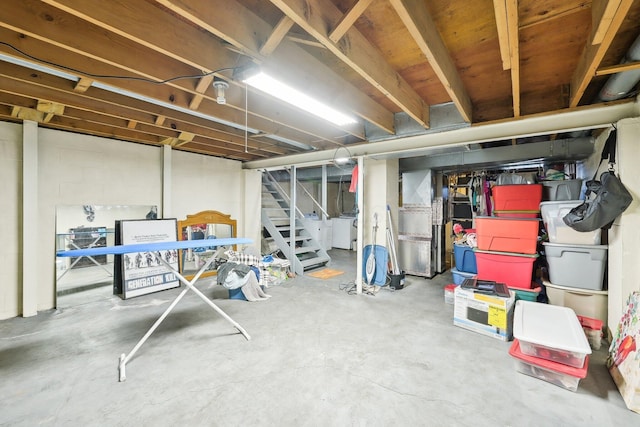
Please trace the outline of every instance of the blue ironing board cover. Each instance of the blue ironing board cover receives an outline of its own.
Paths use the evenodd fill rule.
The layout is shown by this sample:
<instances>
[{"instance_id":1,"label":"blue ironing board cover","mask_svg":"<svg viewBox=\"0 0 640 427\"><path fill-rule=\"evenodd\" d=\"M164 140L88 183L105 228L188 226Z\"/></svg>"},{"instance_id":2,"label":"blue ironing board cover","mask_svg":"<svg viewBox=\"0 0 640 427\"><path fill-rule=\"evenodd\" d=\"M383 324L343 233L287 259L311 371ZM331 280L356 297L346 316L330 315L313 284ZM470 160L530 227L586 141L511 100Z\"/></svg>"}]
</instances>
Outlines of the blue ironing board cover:
<instances>
[{"instance_id":1,"label":"blue ironing board cover","mask_svg":"<svg viewBox=\"0 0 640 427\"><path fill-rule=\"evenodd\" d=\"M107 255L113 254L118 255L129 253L144 252L151 252L163 250L188 249L204 247L221 246L241 244L251 244L254 240L247 238L223 238L219 239L189 240L179 241L121 245L70 250L60 250L56 252L56 256L61 257L69 257Z\"/></svg>"}]
</instances>

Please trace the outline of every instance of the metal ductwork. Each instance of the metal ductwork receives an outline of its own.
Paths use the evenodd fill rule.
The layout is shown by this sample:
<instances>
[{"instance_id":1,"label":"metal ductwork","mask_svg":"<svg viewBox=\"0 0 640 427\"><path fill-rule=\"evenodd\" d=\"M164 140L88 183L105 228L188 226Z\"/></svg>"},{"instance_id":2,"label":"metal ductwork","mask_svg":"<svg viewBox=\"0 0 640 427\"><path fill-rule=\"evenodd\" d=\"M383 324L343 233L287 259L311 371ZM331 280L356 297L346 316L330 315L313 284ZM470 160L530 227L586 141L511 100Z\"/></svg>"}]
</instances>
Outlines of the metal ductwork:
<instances>
[{"instance_id":1,"label":"metal ductwork","mask_svg":"<svg viewBox=\"0 0 640 427\"><path fill-rule=\"evenodd\" d=\"M637 69L618 73L609 78L601 90L598 95L598 101L613 101L625 97L633 89L640 79L640 69ZM622 61L621 64L631 62L640 61L640 36L637 37Z\"/></svg>"}]
</instances>

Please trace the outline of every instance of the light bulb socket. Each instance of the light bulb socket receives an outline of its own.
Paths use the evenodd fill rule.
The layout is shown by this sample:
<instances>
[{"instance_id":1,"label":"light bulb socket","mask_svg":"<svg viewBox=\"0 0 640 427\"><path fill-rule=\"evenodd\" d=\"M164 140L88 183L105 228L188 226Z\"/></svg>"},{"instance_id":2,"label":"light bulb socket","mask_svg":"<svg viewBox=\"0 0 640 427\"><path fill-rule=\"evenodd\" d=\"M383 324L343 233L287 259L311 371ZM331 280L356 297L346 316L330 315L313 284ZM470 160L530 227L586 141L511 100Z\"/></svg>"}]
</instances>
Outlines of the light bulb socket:
<instances>
[{"instance_id":1,"label":"light bulb socket","mask_svg":"<svg viewBox=\"0 0 640 427\"><path fill-rule=\"evenodd\" d=\"M214 77L213 85L215 92L216 102L222 105L226 104L225 90L229 88L229 84L225 80L218 77Z\"/></svg>"}]
</instances>

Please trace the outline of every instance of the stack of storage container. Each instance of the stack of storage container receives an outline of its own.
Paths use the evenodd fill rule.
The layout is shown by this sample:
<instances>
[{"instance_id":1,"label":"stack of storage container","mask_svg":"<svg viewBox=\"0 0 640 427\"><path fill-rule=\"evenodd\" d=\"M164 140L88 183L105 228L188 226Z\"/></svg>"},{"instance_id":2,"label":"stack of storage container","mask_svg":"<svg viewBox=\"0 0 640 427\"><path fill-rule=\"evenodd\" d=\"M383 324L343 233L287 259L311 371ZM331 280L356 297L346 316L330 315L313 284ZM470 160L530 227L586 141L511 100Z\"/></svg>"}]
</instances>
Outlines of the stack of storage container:
<instances>
[{"instance_id":1,"label":"stack of storage container","mask_svg":"<svg viewBox=\"0 0 640 427\"><path fill-rule=\"evenodd\" d=\"M454 252L455 268L451 268L454 284L457 285L461 285L466 278L474 278L477 273L477 267L476 256L471 246L464 244L454 243Z\"/></svg>"},{"instance_id":2,"label":"stack of storage container","mask_svg":"<svg viewBox=\"0 0 640 427\"><path fill-rule=\"evenodd\" d=\"M534 263L537 257L537 246L539 230L538 212L542 195L542 186L538 184L512 184L496 186L492 188L495 208L494 213L499 216L493 217L476 217L477 240L478 246L475 250L478 275L478 279L504 283L515 292L517 299L536 300L540 288L532 288L532 279Z\"/></svg>"},{"instance_id":3,"label":"stack of storage container","mask_svg":"<svg viewBox=\"0 0 640 427\"><path fill-rule=\"evenodd\" d=\"M543 220L549 241L544 243L544 251L548 266L548 274L550 283L546 283L549 302L555 305L565 305L565 292L584 294L580 301L588 301L592 306L570 306L580 315L594 317L602 321L606 321L606 291L603 291L604 276L607 257L607 245L601 245L601 229L590 232L580 232L571 228L564 223L563 218L570 210L583 202L578 199L580 192L580 187L573 182L580 180L557 181L557 191L551 191L547 196L553 200L541 202L540 206Z\"/></svg>"},{"instance_id":4,"label":"stack of storage container","mask_svg":"<svg viewBox=\"0 0 640 427\"><path fill-rule=\"evenodd\" d=\"M513 330L514 341L508 353L515 359L517 371L557 385L571 391L577 391L580 379L587 377L588 363L588 355L592 353L586 336L575 312L569 308L536 303L527 301L516 301Z\"/></svg>"}]
</instances>

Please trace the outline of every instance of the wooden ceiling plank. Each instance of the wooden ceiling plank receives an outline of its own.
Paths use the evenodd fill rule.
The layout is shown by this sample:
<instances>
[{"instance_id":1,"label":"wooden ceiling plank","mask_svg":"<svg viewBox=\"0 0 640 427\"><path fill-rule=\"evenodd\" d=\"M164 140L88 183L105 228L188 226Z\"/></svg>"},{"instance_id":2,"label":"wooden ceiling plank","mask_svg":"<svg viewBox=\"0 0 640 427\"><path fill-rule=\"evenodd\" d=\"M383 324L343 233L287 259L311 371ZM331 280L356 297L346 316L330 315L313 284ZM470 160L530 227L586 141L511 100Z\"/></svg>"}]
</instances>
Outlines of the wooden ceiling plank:
<instances>
[{"instance_id":1,"label":"wooden ceiling plank","mask_svg":"<svg viewBox=\"0 0 640 427\"><path fill-rule=\"evenodd\" d=\"M271 67L283 71L278 75L285 80L282 74L286 73L286 81L292 86L304 89L305 93L340 110L348 110L371 122L387 132L394 133L394 114L347 82L335 71L293 43L281 43L271 55L265 58L260 53L260 48L274 31L272 26L237 2L230 2L226 0L212 0L205 3L195 0L155 0L182 17L193 22L232 45L238 50L253 58L265 68ZM307 66L307 72L296 72L301 64ZM300 80L309 79L315 82L311 87ZM336 99L328 96L340 96ZM284 62L283 58L287 58L288 62ZM292 62L289 58L295 58Z\"/></svg>"},{"instance_id":2,"label":"wooden ceiling plank","mask_svg":"<svg viewBox=\"0 0 640 427\"><path fill-rule=\"evenodd\" d=\"M74 117L53 116L52 121L44 124L44 127L69 131L76 133L89 134L102 137L113 138L148 145L158 146L158 138L152 134L147 134L123 128L114 127L110 124L104 125L98 122L85 121L81 118L81 123ZM200 154L224 157L232 156L237 157L241 160L248 160L263 156L256 151L245 154L244 149L233 151L221 146L221 144L208 144L210 150L189 150ZM0 110L0 120L9 120L10 116L3 116Z\"/></svg>"},{"instance_id":3,"label":"wooden ceiling plank","mask_svg":"<svg viewBox=\"0 0 640 427\"><path fill-rule=\"evenodd\" d=\"M65 116L71 118L104 125L112 126L117 128L128 129L126 120L121 119L83 110L75 109L66 109ZM234 138L230 135L218 134L193 128L194 132L201 132L201 136L196 137L213 144L224 144L230 153L235 152L243 152L245 147L244 141L240 137ZM138 131L159 137L176 137L176 131L172 129L143 123L139 123L136 127ZM251 144L250 142L249 146L252 151L260 150L266 154L264 156L288 154L295 152L294 150L272 150L270 144Z\"/></svg>"},{"instance_id":4,"label":"wooden ceiling plank","mask_svg":"<svg viewBox=\"0 0 640 427\"><path fill-rule=\"evenodd\" d=\"M550 9L548 4L543 13L534 13L527 17L520 20L519 27L520 31L531 27L542 24L577 13L583 10L591 7L591 5L588 1L580 0L573 0L573 2L564 1L553 4L554 8Z\"/></svg>"},{"instance_id":5,"label":"wooden ceiling plank","mask_svg":"<svg viewBox=\"0 0 640 427\"><path fill-rule=\"evenodd\" d=\"M577 107L585 91L613 40L616 34L623 22L633 3L633 0L621 0L619 6L607 27L607 31L604 35L601 43L596 45L588 40L572 78L571 83L570 107Z\"/></svg>"},{"instance_id":6,"label":"wooden ceiling plank","mask_svg":"<svg viewBox=\"0 0 640 427\"><path fill-rule=\"evenodd\" d=\"M354 24L357 19L361 16L373 0L357 0L344 15L329 35L329 39L335 43L337 43Z\"/></svg>"},{"instance_id":7,"label":"wooden ceiling plank","mask_svg":"<svg viewBox=\"0 0 640 427\"><path fill-rule=\"evenodd\" d=\"M157 117L151 114L147 115L148 121L144 120L145 116L135 111L130 111L125 107L113 105L108 105L97 108L96 106L105 103L97 99L93 100L84 96L78 96L73 92L69 92L70 97L64 98L65 102L73 106L75 117L123 128L130 122L130 117L135 114L138 119L137 129L145 129L145 122L157 130L153 132L164 132L161 127L164 122L157 124ZM245 140L238 129L231 132L225 132L208 127L209 123L202 119L200 125L187 122L181 122L171 117L171 124L167 124L167 129L171 126L171 134L175 133L173 127L204 136L213 139L236 145L244 150ZM33 105L33 92L37 90L36 85L14 80L5 80L0 77L0 91L3 99L8 99L14 102L21 98L20 105L30 109ZM250 141L248 145L255 150L260 146L264 150L275 155L289 154L298 150L289 148L282 148L283 143L277 143L270 139L261 144L254 144ZM51 98L58 97L60 92L48 90L47 95ZM8 70L15 77L19 72L15 70ZM65 107L65 115L69 108ZM102 117L99 121L96 117ZM16 91L22 93L17 95Z\"/></svg>"},{"instance_id":8,"label":"wooden ceiling plank","mask_svg":"<svg viewBox=\"0 0 640 427\"><path fill-rule=\"evenodd\" d=\"M68 106L122 118L126 120L134 119L140 123L154 123L159 111L165 114L159 114L168 118L174 123L178 123L180 127L201 126L198 131L204 133L215 133L219 131L210 127L211 123L206 120L191 116L187 114L164 109L152 104L145 104L150 111L144 109L145 103L139 101L134 109L124 104L120 95L102 91L94 87L86 94L78 94L72 91L66 92L63 88L53 89L56 77L49 77L45 83L47 87L41 87L27 78L32 74L24 68L22 78L28 80L24 81L14 79L20 77L20 66L8 66L6 70L10 78L0 78L0 92L4 92L33 98L36 93L40 96L44 94L49 99L53 99ZM236 136L238 146L244 144L244 138ZM231 135L226 134L222 136L227 139L235 138ZM281 149L274 149L276 154L283 154ZM66 83L62 81L59 85Z\"/></svg>"},{"instance_id":9,"label":"wooden ceiling plank","mask_svg":"<svg viewBox=\"0 0 640 427\"><path fill-rule=\"evenodd\" d=\"M472 103L456 67L438 31L434 21L424 2L418 2L407 0L390 0L391 4L427 59L430 65L466 122L472 122Z\"/></svg>"},{"instance_id":10,"label":"wooden ceiling plank","mask_svg":"<svg viewBox=\"0 0 640 427\"><path fill-rule=\"evenodd\" d=\"M411 87L385 60L381 53L355 28L351 27L341 39L339 43L335 43L329 39L328 28L334 28L342 17L341 11L329 0L269 0L287 15L292 18L294 22L319 41L330 51L388 98L399 108L424 127L429 127L429 109L423 100Z\"/></svg>"},{"instance_id":11,"label":"wooden ceiling plank","mask_svg":"<svg viewBox=\"0 0 640 427\"><path fill-rule=\"evenodd\" d=\"M596 45L601 44L604 40L607 33L615 17L617 11L621 5L622 0L592 0L592 25L591 44Z\"/></svg>"},{"instance_id":12,"label":"wooden ceiling plank","mask_svg":"<svg viewBox=\"0 0 640 427\"><path fill-rule=\"evenodd\" d=\"M110 65L152 80L158 80L178 74L189 75L200 72L182 63L176 63L173 59L157 55L155 51L117 35L108 36L102 31L95 31L94 24L85 22L74 16L63 17L61 10L45 5L46 11L51 16L51 20L45 18L43 13L38 14L35 9L30 9L31 1L27 0L24 4L20 4L11 10L11 17L0 15L1 24L64 49ZM262 123L277 121L282 126L296 126L307 116L292 106L279 104L279 109L272 104L269 108L265 108L255 113L268 120ZM341 135L346 131L362 139L364 135L364 127L344 126L339 127L322 125L315 128L318 133L313 134L313 139L320 138L331 142L337 135ZM244 101L233 102L229 95L226 107L217 107L214 115L228 113L230 107L237 110L236 119L222 119L241 124L244 120ZM194 83L182 79L166 85L195 94ZM110 84L125 87L129 86L129 82L120 80L114 81L106 80ZM148 91L153 90L147 82L139 86L148 88L137 92L149 97ZM116 49L104 49L111 43L121 47ZM67 62L65 54L61 52L57 61L63 59ZM167 98L155 98L164 100L176 97L172 92ZM189 108L189 102L180 105L185 108ZM298 126L297 131L306 131ZM87 34L79 37L78 33ZM258 119L254 125L260 124ZM81 43L74 42L82 39Z\"/></svg>"},{"instance_id":13,"label":"wooden ceiling plank","mask_svg":"<svg viewBox=\"0 0 640 427\"><path fill-rule=\"evenodd\" d=\"M270 119L266 120L261 117L250 115L252 127L266 133L271 133L278 131L286 138L310 145L318 139L326 139L330 140L337 135L344 135L343 131L330 128L319 134L310 134L306 129L302 131L295 129L290 131L286 123L277 123ZM58 49L40 40L30 37L22 37L11 31L0 27L0 39L10 40L22 49L30 52L46 61L55 61L61 54ZM186 94L178 92L164 85L151 85L137 81L121 81L119 84L121 88L136 93L141 93L148 97L162 100L173 99L174 105L181 105L187 108ZM244 123L245 117L244 111L231 108L225 108L214 102L209 102L204 108L199 106L199 111L204 114L219 118L229 123ZM108 64L101 64L97 61L73 52L65 52L68 64L81 66L91 72L118 72ZM273 103L266 103L262 108L266 110L270 109L278 114L283 115L291 110L282 111L274 107ZM296 126L300 125L301 113L296 109L294 117ZM0 44L0 51L11 54L10 49ZM122 103L134 102L122 96L120 99ZM327 131L331 131L333 135L326 135ZM244 95L241 100L236 101L244 103ZM184 98L184 105L180 104ZM205 119L193 118L202 121ZM227 127L221 124L220 128ZM214 122L210 124L219 126ZM95 90L92 86L89 90ZM263 115L268 116L267 111Z\"/></svg>"},{"instance_id":14,"label":"wooden ceiling plank","mask_svg":"<svg viewBox=\"0 0 640 427\"><path fill-rule=\"evenodd\" d=\"M193 67L209 72L222 68L228 67L237 60L237 56L232 54L216 39L207 35L185 22L171 18L171 16L149 2L124 0L109 0L108 4L98 0L42 0L57 8L133 41ZM162 27L162 31L157 30Z\"/></svg>"},{"instance_id":15,"label":"wooden ceiling plank","mask_svg":"<svg viewBox=\"0 0 640 427\"><path fill-rule=\"evenodd\" d=\"M26 35L38 38L55 46L95 59L136 75L154 81L158 81L178 75L196 75L201 72L191 66L159 54L154 50L118 35L98 30L95 25L48 5L30 0L5 0L6 7L0 8L0 25ZM178 80L171 85L193 91L193 85L187 86L184 80ZM62 54L54 63L66 63L66 57ZM103 79L115 85L117 80Z\"/></svg>"},{"instance_id":16,"label":"wooden ceiling plank","mask_svg":"<svg viewBox=\"0 0 640 427\"><path fill-rule=\"evenodd\" d=\"M274 28L272 32L262 46L259 51L260 55L265 57L270 55L277 47L280 44L294 24L293 20L286 16L283 16L278 23Z\"/></svg>"}]
</instances>

